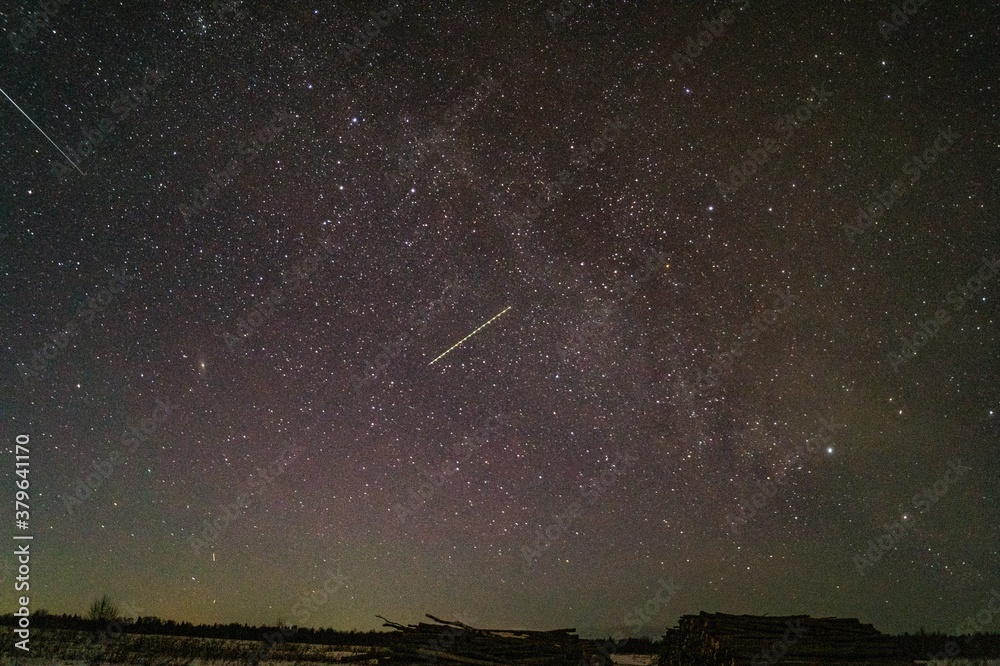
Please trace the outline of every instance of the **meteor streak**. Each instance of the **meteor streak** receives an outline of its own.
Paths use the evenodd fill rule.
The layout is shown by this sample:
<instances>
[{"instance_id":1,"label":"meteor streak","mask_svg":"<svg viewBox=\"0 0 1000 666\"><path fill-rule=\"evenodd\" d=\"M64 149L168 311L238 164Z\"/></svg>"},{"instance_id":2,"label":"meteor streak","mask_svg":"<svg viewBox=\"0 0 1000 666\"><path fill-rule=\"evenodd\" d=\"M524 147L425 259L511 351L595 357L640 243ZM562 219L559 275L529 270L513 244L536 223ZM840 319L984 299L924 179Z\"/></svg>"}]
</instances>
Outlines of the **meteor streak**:
<instances>
[{"instance_id":1,"label":"meteor streak","mask_svg":"<svg viewBox=\"0 0 1000 666\"><path fill-rule=\"evenodd\" d=\"M490 319L453 345L429 363L428 365L432 365L444 356L491 323L513 307L509 306Z\"/></svg>"},{"instance_id":2,"label":"meteor streak","mask_svg":"<svg viewBox=\"0 0 1000 666\"><path fill-rule=\"evenodd\" d=\"M69 157L26 113L6 92L0 89L0 91L36 128L66 159L81 175L86 175L82 171Z\"/></svg>"}]
</instances>

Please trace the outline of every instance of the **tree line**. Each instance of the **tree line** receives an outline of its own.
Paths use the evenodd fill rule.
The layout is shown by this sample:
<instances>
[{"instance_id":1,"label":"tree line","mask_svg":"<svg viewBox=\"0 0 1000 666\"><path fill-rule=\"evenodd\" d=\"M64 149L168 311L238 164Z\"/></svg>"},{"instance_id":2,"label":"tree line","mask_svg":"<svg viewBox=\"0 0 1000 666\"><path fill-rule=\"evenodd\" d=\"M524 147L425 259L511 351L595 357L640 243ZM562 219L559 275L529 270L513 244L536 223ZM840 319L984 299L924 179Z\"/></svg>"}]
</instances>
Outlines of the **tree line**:
<instances>
[{"instance_id":1,"label":"tree line","mask_svg":"<svg viewBox=\"0 0 1000 666\"><path fill-rule=\"evenodd\" d=\"M106 630L109 624L119 625L121 633L141 635L173 636L238 640L261 640L263 635L273 631L280 630L280 626L254 625L236 623L222 624L196 624L166 620L153 616L142 616L137 618L117 617L94 618L89 614L83 617L77 614L51 614L42 608L31 614L31 628L36 629L50 629L100 632ZM389 644L392 632L378 631L339 630L328 628L292 627L295 631L295 642L332 645L375 646L384 646ZM11 613L0 616L0 626L15 626L17 618Z\"/></svg>"}]
</instances>

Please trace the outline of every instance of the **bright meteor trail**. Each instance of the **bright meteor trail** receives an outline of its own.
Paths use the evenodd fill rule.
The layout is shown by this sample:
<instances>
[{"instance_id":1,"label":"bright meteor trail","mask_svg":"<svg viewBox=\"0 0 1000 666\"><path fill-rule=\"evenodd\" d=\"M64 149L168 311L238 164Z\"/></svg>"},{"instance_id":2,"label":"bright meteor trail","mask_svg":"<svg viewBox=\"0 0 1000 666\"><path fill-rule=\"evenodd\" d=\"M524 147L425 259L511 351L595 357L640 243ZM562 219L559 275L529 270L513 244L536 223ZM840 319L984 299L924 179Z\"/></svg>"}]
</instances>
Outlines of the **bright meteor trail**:
<instances>
[{"instance_id":1,"label":"bright meteor trail","mask_svg":"<svg viewBox=\"0 0 1000 666\"><path fill-rule=\"evenodd\" d=\"M35 122L6 92L0 89L0 91L36 128L66 159L81 175L86 175L82 171L69 157Z\"/></svg>"},{"instance_id":2,"label":"bright meteor trail","mask_svg":"<svg viewBox=\"0 0 1000 666\"><path fill-rule=\"evenodd\" d=\"M490 319L466 336L453 345L429 363L428 365L432 365L448 353L463 343L468 339L487 326L493 321L509 310L513 306L509 306Z\"/></svg>"}]
</instances>

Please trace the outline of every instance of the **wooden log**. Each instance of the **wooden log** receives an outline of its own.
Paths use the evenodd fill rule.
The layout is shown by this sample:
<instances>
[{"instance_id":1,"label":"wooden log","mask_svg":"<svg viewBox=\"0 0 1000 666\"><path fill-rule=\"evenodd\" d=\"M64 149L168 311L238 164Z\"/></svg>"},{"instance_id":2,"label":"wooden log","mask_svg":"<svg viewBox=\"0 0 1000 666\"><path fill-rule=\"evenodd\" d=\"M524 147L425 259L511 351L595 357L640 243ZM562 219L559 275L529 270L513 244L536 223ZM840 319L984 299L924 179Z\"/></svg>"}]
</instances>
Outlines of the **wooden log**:
<instances>
[{"instance_id":1,"label":"wooden log","mask_svg":"<svg viewBox=\"0 0 1000 666\"><path fill-rule=\"evenodd\" d=\"M676 629L668 629L664 636L664 664L674 664L694 654L708 661L721 658L738 663L750 663L779 645L784 647L783 663L860 663L866 660L872 661L905 663L902 651L895 641L881 634L871 624L862 624L858 619L824 618L813 618L806 616L743 616L701 613L696 616L681 616ZM795 633L787 633L790 625L795 629Z\"/></svg>"},{"instance_id":2,"label":"wooden log","mask_svg":"<svg viewBox=\"0 0 1000 666\"><path fill-rule=\"evenodd\" d=\"M399 629L405 630L405 627L399 623L393 622L379 615L375 616L380 619L384 622L383 626Z\"/></svg>"},{"instance_id":3,"label":"wooden log","mask_svg":"<svg viewBox=\"0 0 1000 666\"><path fill-rule=\"evenodd\" d=\"M442 620L430 614L426 614L426 618L427 617L441 624L445 625L456 626L462 628L462 629L475 630L474 628L470 626L458 621L454 621Z\"/></svg>"},{"instance_id":4,"label":"wooden log","mask_svg":"<svg viewBox=\"0 0 1000 666\"><path fill-rule=\"evenodd\" d=\"M444 663L462 664L470 666L507 664L549 666L576 666L584 656L584 643L576 634L574 629L557 629L548 631L479 629L458 621L445 620L428 614L428 618L436 624L421 622L414 625L403 625L379 616L385 626L398 630L386 653L377 657L379 664L411 663L426 657Z\"/></svg>"}]
</instances>

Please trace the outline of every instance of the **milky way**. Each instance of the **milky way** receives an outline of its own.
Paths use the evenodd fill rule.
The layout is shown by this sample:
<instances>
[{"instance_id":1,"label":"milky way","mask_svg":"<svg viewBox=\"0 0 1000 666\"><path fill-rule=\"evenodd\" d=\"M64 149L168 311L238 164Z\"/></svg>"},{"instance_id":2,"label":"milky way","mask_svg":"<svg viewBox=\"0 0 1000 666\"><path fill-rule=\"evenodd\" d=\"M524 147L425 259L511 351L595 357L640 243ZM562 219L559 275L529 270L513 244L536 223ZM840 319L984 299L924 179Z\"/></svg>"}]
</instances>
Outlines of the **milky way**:
<instances>
[{"instance_id":1,"label":"milky way","mask_svg":"<svg viewBox=\"0 0 1000 666\"><path fill-rule=\"evenodd\" d=\"M988 4L874 3L792 8L760 3L527 2L523 3L253 3L238 0L144 9L33 1L3 13L4 89L84 173L77 172L6 99L0 109L5 181L3 204L4 447L13 454L16 435L31 436L32 606L78 613L104 591L135 613L198 622L275 622L366 629L379 627L378 614L408 623L427 613L483 625L660 635L680 614L707 611L858 617L885 631L951 628L984 607L998 581L997 196L996 33ZM337 589L298 613L332 579ZM13 461L3 465L5 488L13 489Z\"/></svg>"}]
</instances>

